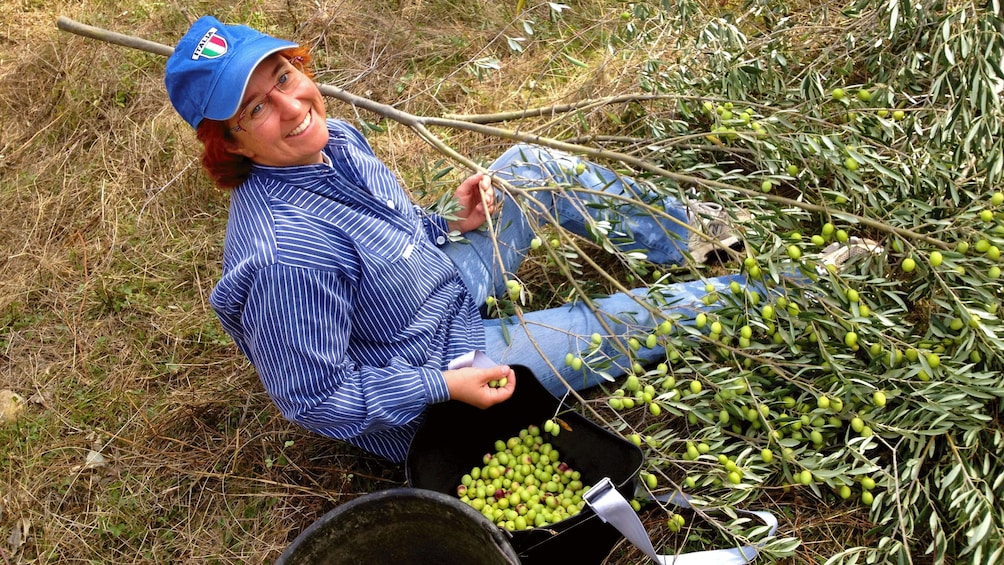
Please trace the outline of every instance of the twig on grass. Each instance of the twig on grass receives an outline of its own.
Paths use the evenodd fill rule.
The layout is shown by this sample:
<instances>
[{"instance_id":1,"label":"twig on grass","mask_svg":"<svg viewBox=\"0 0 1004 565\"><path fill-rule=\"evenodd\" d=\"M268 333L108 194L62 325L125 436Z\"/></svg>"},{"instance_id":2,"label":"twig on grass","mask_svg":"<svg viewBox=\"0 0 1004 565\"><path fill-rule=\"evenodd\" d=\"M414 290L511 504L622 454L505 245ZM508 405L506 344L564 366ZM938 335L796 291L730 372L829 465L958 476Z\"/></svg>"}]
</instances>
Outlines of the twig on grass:
<instances>
[{"instance_id":1,"label":"twig on grass","mask_svg":"<svg viewBox=\"0 0 1004 565\"><path fill-rule=\"evenodd\" d=\"M100 40L106 42L136 49L164 56L170 56L174 51L173 47L158 43L84 24L66 17L60 16L57 20L57 28L82 36Z\"/></svg>"}]
</instances>

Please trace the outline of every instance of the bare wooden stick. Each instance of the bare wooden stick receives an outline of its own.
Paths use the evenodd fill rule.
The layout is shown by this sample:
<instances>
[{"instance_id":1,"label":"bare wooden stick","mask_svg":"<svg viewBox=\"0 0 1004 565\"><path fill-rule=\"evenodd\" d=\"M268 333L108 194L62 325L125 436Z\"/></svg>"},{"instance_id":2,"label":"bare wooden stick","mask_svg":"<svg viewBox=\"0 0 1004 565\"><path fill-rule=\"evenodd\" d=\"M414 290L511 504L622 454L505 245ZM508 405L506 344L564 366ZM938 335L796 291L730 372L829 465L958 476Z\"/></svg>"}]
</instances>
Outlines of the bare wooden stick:
<instances>
[{"instance_id":1,"label":"bare wooden stick","mask_svg":"<svg viewBox=\"0 0 1004 565\"><path fill-rule=\"evenodd\" d=\"M86 37L110 43L145 51L164 56L169 56L175 51L172 47L155 42L106 30L80 23L68 18L61 16L57 19L57 27L62 30Z\"/></svg>"}]
</instances>

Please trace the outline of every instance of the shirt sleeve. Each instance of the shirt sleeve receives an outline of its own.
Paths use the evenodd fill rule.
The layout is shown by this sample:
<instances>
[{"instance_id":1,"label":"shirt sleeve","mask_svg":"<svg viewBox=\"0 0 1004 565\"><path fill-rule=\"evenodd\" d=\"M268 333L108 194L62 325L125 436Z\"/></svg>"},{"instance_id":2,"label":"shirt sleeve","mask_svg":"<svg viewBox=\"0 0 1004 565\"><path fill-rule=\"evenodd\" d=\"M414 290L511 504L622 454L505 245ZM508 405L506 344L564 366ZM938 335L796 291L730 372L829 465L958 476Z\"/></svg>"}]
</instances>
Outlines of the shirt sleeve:
<instances>
[{"instance_id":1,"label":"shirt sleeve","mask_svg":"<svg viewBox=\"0 0 1004 565\"><path fill-rule=\"evenodd\" d=\"M352 290L336 273L277 265L262 270L248 295L242 317L248 352L266 390L287 419L304 427L337 439L346 439L406 424L420 415L428 404L443 402L449 398L444 376L439 368L411 366L401 357L391 358L385 367L359 366L345 355L351 338Z\"/></svg>"}]
</instances>

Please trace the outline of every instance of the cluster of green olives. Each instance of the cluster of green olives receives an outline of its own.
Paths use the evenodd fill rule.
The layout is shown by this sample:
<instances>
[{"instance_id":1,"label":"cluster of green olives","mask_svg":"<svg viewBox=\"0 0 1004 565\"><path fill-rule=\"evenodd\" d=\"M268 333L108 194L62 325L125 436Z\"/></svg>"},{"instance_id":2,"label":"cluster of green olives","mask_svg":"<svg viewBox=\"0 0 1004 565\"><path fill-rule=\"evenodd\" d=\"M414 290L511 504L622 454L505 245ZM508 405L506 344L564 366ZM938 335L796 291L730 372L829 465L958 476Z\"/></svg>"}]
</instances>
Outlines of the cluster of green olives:
<instances>
[{"instance_id":1,"label":"cluster of green olives","mask_svg":"<svg viewBox=\"0 0 1004 565\"><path fill-rule=\"evenodd\" d=\"M508 377L503 377L499 379L494 379L489 381L488 386L491 388L503 388L507 386L508 382Z\"/></svg>"},{"instance_id":2,"label":"cluster of green olives","mask_svg":"<svg viewBox=\"0 0 1004 565\"><path fill-rule=\"evenodd\" d=\"M515 436L494 442L495 452L485 454L481 466L476 466L462 476L456 491L461 500L480 512L499 527L515 531L547 526L578 514L584 507L583 494L590 488L583 484L580 473L561 461L559 451L545 440L545 435L540 426L530 425ZM548 435L556 435L561 429L559 423L549 420L544 425Z\"/></svg>"}]
</instances>

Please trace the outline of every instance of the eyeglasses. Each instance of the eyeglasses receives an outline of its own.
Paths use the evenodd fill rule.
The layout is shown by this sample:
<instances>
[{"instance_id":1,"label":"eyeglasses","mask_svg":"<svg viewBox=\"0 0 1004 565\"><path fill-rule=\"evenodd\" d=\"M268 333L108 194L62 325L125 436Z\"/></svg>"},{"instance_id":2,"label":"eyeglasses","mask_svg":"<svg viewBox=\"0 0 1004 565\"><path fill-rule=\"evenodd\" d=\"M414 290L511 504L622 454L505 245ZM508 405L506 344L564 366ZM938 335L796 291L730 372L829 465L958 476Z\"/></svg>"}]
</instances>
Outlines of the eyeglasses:
<instances>
[{"instance_id":1,"label":"eyeglasses","mask_svg":"<svg viewBox=\"0 0 1004 565\"><path fill-rule=\"evenodd\" d=\"M236 126L232 128L233 132L245 131L251 133L253 129L266 121L271 113L274 105L271 99L272 93L276 90L285 93L295 91L303 81L306 76L291 64L303 61L301 57L295 57L285 64L285 68L281 71L275 84L264 95L255 98L248 102L239 112Z\"/></svg>"}]
</instances>

